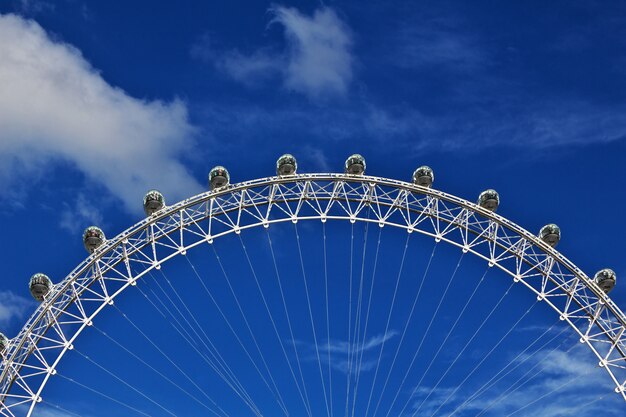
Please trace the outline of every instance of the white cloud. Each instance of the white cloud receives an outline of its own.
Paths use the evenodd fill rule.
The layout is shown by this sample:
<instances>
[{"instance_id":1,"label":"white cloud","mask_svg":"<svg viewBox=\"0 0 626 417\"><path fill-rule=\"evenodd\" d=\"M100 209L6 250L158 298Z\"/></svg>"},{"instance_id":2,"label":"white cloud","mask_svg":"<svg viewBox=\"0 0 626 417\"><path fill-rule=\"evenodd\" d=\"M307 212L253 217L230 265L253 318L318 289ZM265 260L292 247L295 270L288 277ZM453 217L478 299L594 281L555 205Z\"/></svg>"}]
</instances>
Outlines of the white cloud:
<instances>
[{"instance_id":1,"label":"white cloud","mask_svg":"<svg viewBox=\"0 0 626 417\"><path fill-rule=\"evenodd\" d=\"M68 417L80 415L72 411L67 410L63 407L59 405L47 402L37 406L35 414L40 417ZM16 414L21 413L26 414L30 406L24 405L19 405L13 408L13 409ZM81 416L87 416L87 414L80 413ZM68 406L64 405L66 407Z\"/></svg>"},{"instance_id":2,"label":"white cloud","mask_svg":"<svg viewBox=\"0 0 626 417\"><path fill-rule=\"evenodd\" d=\"M432 19L416 24L413 20L408 24L404 24L398 31L390 42L393 46L389 52L393 64L400 67L411 68L436 67L440 70L452 70L457 71L476 70L489 64L489 57L479 40L463 29L463 25L459 22L445 19Z\"/></svg>"},{"instance_id":3,"label":"white cloud","mask_svg":"<svg viewBox=\"0 0 626 417\"><path fill-rule=\"evenodd\" d=\"M98 207L82 193L79 193L73 205L65 203L64 208L61 212L60 227L67 230L72 233L76 233L91 225L97 225L104 228L104 216Z\"/></svg>"},{"instance_id":4,"label":"white cloud","mask_svg":"<svg viewBox=\"0 0 626 417\"><path fill-rule=\"evenodd\" d=\"M351 37L347 27L332 9L324 7L315 11L313 17L308 17L301 14L294 8L276 7L271 10L275 13L274 21L283 25L288 43L288 52L289 56L285 82L286 87L295 91L315 96L325 92L335 92L344 94L352 77Z\"/></svg>"},{"instance_id":5,"label":"white cloud","mask_svg":"<svg viewBox=\"0 0 626 417\"><path fill-rule=\"evenodd\" d=\"M35 304L33 300L31 299L20 296L10 291L0 291L0 326L5 327L15 320L22 320L30 310L32 310Z\"/></svg>"},{"instance_id":6,"label":"white cloud","mask_svg":"<svg viewBox=\"0 0 626 417\"><path fill-rule=\"evenodd\" d=\"M259 82L272 77L281 73L286 65L286 62L283 56L277 55L268 50L259 50L250 55L245 55L235 49L224 54L216 62L217 67L234 79L242 83L253 86Z\"/></svg>"},{"instance_id":7,"label":"white cloud","mask_svg":"<svg viewBox=\"0 0 626 417\"><path fill-rule=\"evenodd\" d=\"M350 365L355 366L355 362L349 363L348 353L352 354L359 353L359 369L364 372L374 369L378 362L377 357L379 351L375 350L388 341L397 335L397 331L391 330L386 333L373 336L366 340L363 340L358 343L349 343L345 341L332 340L318 344L319 359L326 365L330 362L331 367L346 374L349 371ZM296 342L306 346L307 350L307 359L311 361L317 361L317 354L314 344L308 344L298 341ZM372 353L373 350L376 357L368 358L368 353ZM355 360L353 356L352 360Z\"/></svg>"},{"instance_id":8,"label":"white cloud","mask_svg":"<svg viewBox=\"0 0 626 417\"><path fill-rule=\"evenodd\" d=\"M352 37L350 30L333 9L326 7L319 8L310 16L306 16L293 7L275 6L269 10L273 17L270 24L280 24L284 29L286 44L284 50L278 52L264 48L249 54L233 51L219 54L212 50L205 37L202 41L202 45L196 45L191 49L194 56L207 60L213 60L218 68L236 80L248 84L254 84L261 80L273 77L281 77L285 89L309 96L314 99L330 95L345 95L353 76Z\"/></svg>"},{"instance_id":9,"label":"white cloud","mask_svg":"<svg viewBox=\"0 0 626 417\"><path fill-rule=\"evenodd\" d=\"M397 335L397 331L391 330L384 334L381 334L370 337L367 341L364 340L360 343L354 343L350 344L346 341L331 341L325 344L323 343L318 346L319 350L325 352L329 351L343 353L347 354L351 345L350 351L357 352L367 351L375 348L385 343L390 339Z\"/></svg>"},{"instance_id":10,"label":"white cloud","mask_svg":"<svg viewBox=\"0 0 626 417\"><path fill-rule=\"evenodd\" d=\"M585 346L580 345L569 351L554 349L545 349L517 358L513 365L521 365L508 377L465 404L454 416L474 415L488 408L487 417L513 414L518 415L540 415L544 417L558 417L566 415L594 416L600 413L606 416L617 417L622 406L622 401L613 391L614 387L605 371L595 366L597 362ZM413 411L421 405L420 412L426 415L437 413L451 413L475 393L478 387L462 386L458 389L454 387L439 387L431 392L431 388L421 387L416 390ZM429 393L430 397L422 404ZM444 400L445 405L438 409ZM510 392L504 393L512 386ZM512 385L515 381L519 381L516 385Z\"/></svg>"},{"instance_id":11,"label":"white cloud","mask_svg":"<svg viewBox=\"0 0 626 417\"><path fill-rule=\"evenodd\" d=\"M94 182L103 186L122 201L128 210L139 212L142 195L150 188L160 188L172 202L202 190L200 186L189 174L178 158L192 146L193 129L188 121L186 106L178 100L171 102L140 100L130 96L122 90L108 84L75 47L52 40L36 22L13 15L0 15L0 127L0 185L13 184L22 177L33 178L44 174L50 166L58 162L68 163Z\"/></svg>"},{"instance_id":12,"label":"white cloud","mask_svg":"<svg viewBox=\"0 0 626 417\"><path fill-rule=\"evenodd\" d=\"M55 9L55 5L49 1L41 0L19 0L19 9L24 13L31 13L29 14L41 13L47 11L51 11Z\"/></svg>"}]
</instances>

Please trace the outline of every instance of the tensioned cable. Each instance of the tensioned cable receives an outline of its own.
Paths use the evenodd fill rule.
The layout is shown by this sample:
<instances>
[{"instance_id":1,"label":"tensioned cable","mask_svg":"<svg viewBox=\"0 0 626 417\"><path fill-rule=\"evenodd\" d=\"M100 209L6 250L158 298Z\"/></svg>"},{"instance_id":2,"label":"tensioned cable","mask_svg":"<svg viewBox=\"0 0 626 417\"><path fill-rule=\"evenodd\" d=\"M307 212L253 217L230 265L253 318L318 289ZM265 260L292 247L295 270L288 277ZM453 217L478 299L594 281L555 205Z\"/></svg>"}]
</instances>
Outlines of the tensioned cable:
<instances>
[{"instance_id":1,"label":"tensioned cable","mask_svg":"<svg viewBox=\"0 0 626 417\"><path fill-rule=\"evenodd\" d=\"M466 405L478 398L490 389L494 385L505 377L528 361L533 355L526 355L526 357L520 361L517 360L521 357L549 332L553 329L558 321L544 331L543 334L536 339L512 359L497 373L485 383L470 396L452 412L451 416L458 412ZM567 329L563 328L562 330L539 347L534 353L540 352L546 346L562 335ZM515 364L515 367L510 365ZM508 369L505 373L504 371Z\"/></svg>"},{"instance_id":2,"label":"tensioned cable","mask_svg":"<svg viewBox=\"0 0 626 417\"><path fill-rule=\"evenodd\" d=\"M198 340L202 341L201 337L198 334L198 339L191 336L185 328L155 292L150 289L154 296L161 304L165 310L176 322L186 334L186 336L170 321L166 317L138 286L136 287L153 306L158 311L189 345L216 373L244 402L257 416L261 413L252 399L222 358L220 363L220 358L203 343L203 344L213 358L212 360L204 355L200 350L196 342ZM187 322L188 326L192 327L170 297L153 275L152 277L154 281L162 292L181 316ZM141 333L150 341L152 345L165 355L163 351L143 333L135 323L126 316L126 319ZM217 404L196 384L194 385L212 402L217 406ZM170 362L174 364L173 360L169 359ZM217 368L219 364L222 369ZM147 279L144 283L148 284Z\"/></svg>"},{"instance_id":3,"label":"tensioned cable","mask_svg":"<svg viewBox=\"0 0 626 417\"><path fill-rule=\"evenodd\" d=\"M422 289L427 277L438 246L437 243L435 243L426 267L424 271L415 297L406 323L405 324L400 340L397 347L390 367L388 372L376 406L373 415L374 417L376 415L381 403L385 391L405 337L411 320L420 297ZM400 392L399 388L386 415L388 417L391 410ZM409 366L409 370L411 368L417 356L414 356ZM408 375L408 371L405 375L401 384L402 385Z\"/></svg>"},{"instance_id":4,"label":"tensioned cable","mask_svg":"<svg viewBox=\"0 0 626 417\"><path fill-rule=\"evenodd\" d=\"M214 410L195 396L186 390L181 386L158 370L129 349L114 338L96 326L92 325L93 328L105 337L134 358L161 377L166 381L179 390L185 394L196 402L201 405L208 410L219 416Z\"/></svg>"},{"instance_id":5,"label":"tensioned cable","mask_svg":"<svg viewBox=\"0 0 626 417\"><path fill-rule=\"evenodd\" d=\"M309 417L312 417L308 393L304 379L299 355L289 313L282 285L281 278L270 234L268 229L266 229L266 234L272 257L275 273L281 296L282 303L286 318L295 355L302 384L306 404L305 405L305 409Z\"/></svg>"},{"instance_id":6,"label":"tensioned cable","mask_svg":"<svg viewBox=\"0 0 626 417\"><path fill-rule=\"evenodd\" d=\"M327 335L327 350L329 390L330 416L333 417L333 402L332 379L332 370L330 346L330 330L329 307L328 284L327 250L326 239L327 241L325 222L322 222L323 238L323 249L324 271L325 302L326 323Z\"/></svg>"},{"instance_id":7,"label":"tensioned cable","mask_svg":"<svg viewBox=\"0 0 626 417\"><path fill-rule=\"evenodd\" d=\"M198 280L213 303L235 337L251 362L259 375L273 396L274 392L253 359L223 311L206 285L200 276L195 267L187 257L188 263L192 268ZM213 245L211 245L221 270L228 282L228 277L220 258ZM260 353L262 361L267 365L261 351ZM249 330L254 341L257 341L249 327ZM246 323L245 313L241 312L244 316L244 320ZM278 400L274 395L274 398L280 406ZM270 379L272 379L271 373L269 373ZM256 348L260 351L257 343Z\"/></svg>"},{"instance_id":8,"label":"tensioned cable","mask_svg":"<svg viewBox=\"0 0 626 417\"><path fill-rule=\"evenodd\" d=\"M527 408L535 404L541 400L549 396L565 387L577 381L584 376L586 376L590 373L590 369L584 373L578 375L573 378L568 380L562 384L549 391L532 401L519 408L515 411L506 415L510 417Z\"/></svg>"},{"instance_id":9,"label":"tensioned cable","mask_svg":"<svg viewBox=\"0 0 626 417\"><path fill-rule=\"evenodd\" d=\"M356 366L358 366L360 332L361 322L361 312L363 305L363 284L365 268L365 258L367 251L367 238L369 234L369 222L366 222L363 234L363 250L361 256L361 271L359 281L359 288L357 294L357 302L354 320L354 330L348 330L352 332L352 342L348 347L348 377L351 382L353 379L353 370L354 372L354 383L352 392L354 397L356 390ZM346 402L346 410L350 415L350 396L349 393Z\"/></svg>"},{"instance_id":10,"label":"tensioned cable","mask_svg":"<svg viewBox=\"0 0 626 417\"><path fill-rule=\"evenodd\" d=\"M604 394L596 398L581 405L575 407L576 414L577 412L579 415L581 411L590 406L604 399L607 396Z\"/></svg>"},{"instance_id":11,"label":"tensioned cable","mask_svg":"<svg viewBox=\"0 0 626 417\"><path fill-rule=\"evenodd\" d=\"M247 401L253 401L248 397L241 393L234 387L208 358L177 328L142 290L137 285L137 288L140 292L149 302L153 307L192 349L209 365L242 400L249 407L253 406ZM176 362L171 359L168 355L123 312L119 308L114 305L114 307L138 332L190 382L212 403L223 413L227 414L199 385L180 368ZM169 310L154 292L153 293L166 310ZM177 321L177 319L169 312L170 316Z\"/></svg>"},{"instance_id":12,"label":"tensioned cable","mask_svg":"<svg viewBox=\"0 0 626 417\"><path fill-rule=\"evenodd\" d=\"M182 298L167 276L161 271L161 274L169 286L184 308L191 317L202 334L200 335L186 317L174 303L167 293L160 285L153 275L152 278L174 306L176 310L181 316L185 322L197 337L200 342L213 358L213 359L221 368L223 373L230 378L234 385L238 386L241 392L245 392L245 396L253 403L251 398L238 379L228 364L224 359L215 345L206 333L191 311L187 304ZM218 373L224 380L226 378L220 373ZM259 411L255 404L255 407L259 413L261 412ZM206 342L211 346L209 347Z\"/></svg>"},{"instance_id":13,"label":"tensioned cable","mask_svg":"<svg viewBox=\"0 0 626 417\"><path fill-rule=\"evenodd\" d=\"M185 333L184 337L190 341L188 342L199 349L200 345L197 340L197 339L192 336L184 325L180 321L177 316L173 314L171 310L156 292L150 285L147 277L142 281L154 297L160 304L163 308L176 323L177 327L173 326L177 331ZM152 278L156 285L171 303L174 303L169 296L164 290L153 275L150 272L149 275ZM135 287L143 294L146 299L152 303L154 307L158 309L150 299L141 289L139 285ZM166 318L165 314L164 314L159 310L163 317ZM177 307L173 304L174 308Z\"/></svg>"},{"instance_id":14,"label":"tensioned cable","mask_svg":"<svg viewBox=\"0 0 626 417\"><path fill-rule=\"evenodd\" d=\"M428 366L422 375L416 386L418 390L419 389L426 375L429 371L435 362L449 338L451 336L463 315L466 310L473 299L476 293L481 285L484 281L489 269L487 268L478 283L474 288L473 292L467 300L461 311L457 316L456 320L449 330L446 336L433 357L432 357L430 362Z\"/></svg>"},{"instance_id":15,"label":"tensioned cable","mask_svg":"<svg viewBox=\"0 0 626 417\"><path fill-rule=\"evenodd\" d=\"M527 309L523 315L515 322L505 334L492 348L472 370L450 394L446 398L439 406L432 415L434 416L447 402L463 385L480 367L490 356L497 348L517 326L530 312L538 303L537 301ZM413 413L413 417L414 415L417 413Z\"/></svg>"},{"instance_id":16,"label":"tensioned cable","mask_svg":"<svg viewBox=\"0 0 626 417\"><path fill-rule=\"evenodd\" d=\"M511 289L515 284L513 281L508 288L491 310L478 328L473 334L452 362L448 367L444 373L437 382L434 387L432 387L427 396L423 399L418 408L417 411L419 411L424 403L432 394L459 359L475 338L480 331L486 324L489 319L495 312L504 299L509 293ZM408 405L411 399L418 390L414 389L411 394L408 398L399 415L403 415L402 414Z\"/></svg>"},{"instance_id":17,"label":"tensioned cable","mask_svg":"<svg viewBox=\"0 0 626 417\"><path fill-rule=\"evenodd\" d=\"M348 417L348 413L350 392L350 375L351 371L350 366L351 344L352 310L352 298L353 276L354 248L354 222L351 225L350 253L349 276L349 288L348 295L349 299L348 304L348 328L347 335L348 339L347 350L347 364L346 387L345 412L344 416Z\"/></svg>"},{"instance_id":18,"label":"tensioned cable","mask_svg":"<svg viewBox=\"0 0 626 417\"><path fill-rule=\"evenodd\" d=\"M349 359L350 363L349 369L351 370L350 377L354 379L354 390L356 390L356 369L359 353L360 328L361 324L361 315L363 300L363 288L365 260L366 256L368 232L369 228L369 223L365 223L365 229L363 235L363 244L361 268L361 272L359 275L357 297L357 301L355 313L354 327L352 333L352 338L351 355Z\"/></svg>"},{"instance_id":19,"label":"tensioned cable","mask_svg":"<svg viewBox=\"0 0 626 417\"><path fill-rule=\"evenodd\" d=\"M266 371L275 390L275 393L270 389L283 413L288 416L288 413L285 405L272 373L269 367L254 333L236 293L230 281L230 277L225 268L214 244L211 247L225 279L236 304L249 332Z\"/></svg>"},{"instance_id":20,"label":"tensioned cable","mask_svg":"<svg viewBox=\"0 0 626 417\"><path fill-rule=\"evenodd\" d=\"M146 394L129 383L122 378L117 375L86 355L79 351L78 349L74 348L73 351L77 353L84 358L112 377L126 386L161 409L172 416L177 417L177 415Z\"/></svg>"},{"instance_id":21,"label":"tensioned cable","mask_svg":"<svg viewBox=\"0 0 626 417\"><path fill-rule=\"evenodd\" d=\"M454 280L464 258L464 253L462 253L454 269L435 310L425 331L422 335L420 342L409 365L394 397L394 399L386 415L388 415L402 389L403 386L416 360L420 353L427 336L437 316L439 311ZM415 392L418 388L416 385Z\"/></svg>"},{"instance_id":22,"label":"tensioned cable","mask_svg":"<svg viewBox=\"0 0 626 417\"><path fill-rule=\"evenodd\" d=\"M163 277L184 308L189 314L202 334L202 335L199 334L180 311L177 307L176 309L183 318L183 319L195 334L200 342L213 358L213 359L221 368L223 373L228 376L233 383L235 385L243 392L245 392L245 396L251 401L253 401L230 367L227 362L220 353L218 349L207 334L204 329L197 320L185 301L181 297L178 292L164 273L162 271L161 273ZM259 411L255 404L255 407L259 413L261 412ZM209 347L206 342L211 346Z\"/></svg>"},{"instance_id":23,"label":"tensioned cable","mask_svg":"<svg viewBox=\"0 0 626 417\"><path fill-rule=\"evenodd\" d=\"M379 230L373 268L368 298L368 302L364 329L358 362L357 376L353 398L352 413L352 417L354 417L356 406L356 402L360 380L361 370L362 369L363 357L365 353L365 346L372 302L374 286L378 264L382 232L382 228L379 228Z\"/></svg>"},{"instance_id":24,"label":"tensioned cable","mask_svg":"<svg viewBox=\"0 0 626 417\"><path fill-rule=\"evenodd\" d=\"M56 375L80 387L98 395L102 397L118 404L136 413L147 417L151 417L150 415L126 403L112 397L100 391L79 382L71 378L58 373Z\"/></svg>"},{"instance_id":25,"label":"tensioned cable","mask_svg":"<svg viewBox=\"0 0 626 417\"><path fill-rule=\"evenodd\" d=\"M296 234L296 238L299 256L304 283L308 309L312 330L320 377L323 392L327 415L330 416L329 406L327 396L323 375L318 343L312 309L305 269L297 223L294 223L294 229Z\"/></svg>"},{"instance_id":26,"label":"tensioned cable","mask_svg":"<svg viewBox=\"0 0 626 417\"><path fill-rule=\"evenodd\" d=\"M426 329L421 338L419 345L414 354L414 357L417 358L429 333L442 305L451 286L456 276L462 262L464 258L465 253L462 252L443 293L434 312ZM405 376L408 375L414 362L413 359L409 368L408 366ZM405 380L403 377L403 381L399 387L398 392L402 389L402 386ZM418 390L421 379L415 389Z\"/></svg>"},{"instance_id":27,"label":"tensioned cable","mask_svg":"<svg viewBox=\"0 0 626 417\"><path fill-rule=\"evenodd\" d=\"M82 417L82 416L78 414L64 408L56 404L46 400L42 400L42 404L43 403L60 411L64 413L65 414L78 417Z\"/></svg>"},{"instance_id":28,"label":"tensioned cable","mask_svg":"<svg viewBox=\"0 0 626 417\"><path fill-rule=\"evenodd\" d=\"M273 327L276 336L292 376L297 389L304 404L304 398L287 354L283 343L277 328L277 326L262 289L255 269L253 265L249 254L241 236L242 235L238 235L248 264L255 281L258 290ZM288 412L285 405L285 412L288 416Z\"/></svg>"},{"instance_id":29,"label":"tensioned cable","mask_svg":"<svg viewBox=\"0 0 626 417\"><path fill-rule=\"evenodd\" d=\"M525 385L532 380L542 372L544 368L541 368L530 377L524 381L524 378L544 363L550 355L562 346L570 338L567 338L552 349L545 355L534 365L515 381L503 392L496 398L489 403L486 408L476 415L476 417L482 416L484 414L491 408L508 397L512 394L520 389ZM564 352L569 353L577 345L573 345Z\"/></svg>"},{"instance_id":30,"label":"tensioned cable","mask_svg":"<svg viewBox=\"0 0 626 417\"><path fill-rule=\"evenodd\" d=\"M378 356L377 363L371 387L366 409L365 416L368 415L371 402L379 369L382 356L385 345L386 340L386 336L388 332L389 326L395 303L400 280L404 266L409 244L409 240L412 234L407 234L403 252L401 259L399 270L397 276L396 282L389 312L387 319L380 350Z\"/></svg>"},{"instance_id":31,"label":"tensioned cable","mask_svg":"<svg viewBox=\"0 0 626 417\"><path fill-rule=\"evenodd\" d=\"M227 414L187 373L183 371L177 363L173 360L144 332L139 327L135 322L116 306L114 307L122 317L146 339L167 361L171 364L190 382L212 403L223 413ZM209 363L207 358L194 346L180 333L179 333L183 338L209 365L213 369L220 375L213 364ZM238 394L237 390L229 384L230 387ZM243 398L242 399L245 403L247 401ZM172 323L168 319L168 323ZM161 314L161 311L157 309Z\"/></svg>"}]
</instances>

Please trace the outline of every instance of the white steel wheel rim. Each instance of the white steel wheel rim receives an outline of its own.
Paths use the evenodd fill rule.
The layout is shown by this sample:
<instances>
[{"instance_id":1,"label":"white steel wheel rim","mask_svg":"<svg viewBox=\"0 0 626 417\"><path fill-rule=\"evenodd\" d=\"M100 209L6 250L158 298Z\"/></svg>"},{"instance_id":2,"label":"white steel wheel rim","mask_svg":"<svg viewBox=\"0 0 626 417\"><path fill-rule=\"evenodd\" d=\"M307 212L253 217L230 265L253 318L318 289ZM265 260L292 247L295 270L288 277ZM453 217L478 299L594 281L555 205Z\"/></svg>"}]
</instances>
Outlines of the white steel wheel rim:
<instances>
[{"instance_id":1,"label":"white steel wheel rim","mask_svg":"<svg viewBox=\"0 0 626 417\"><path fill-rule=\"evenodd\" d=\"M73 270L63 281L57 284L7 348L0 369L0 414L7 416L17 416L12 410L19 406L28 405L27 417L32 414L51 375L55 375L57 365L81 333L106 306L111 305L117 296L143 276L174 257L185 254L189 250L225 235L260 226L267 227L274 223L305 220L342 220L366 222L405 229L410 233L417 232L458 247L486 261L532 291L558 313L560 319L567 322L595 355L616 386L615 390L626 400L626 316L593 280L559 252L528 231L507 219L453 195L401 181L369 176L356 176L344 174L303 174L284 177L271 177L244 182L194 196L161 210L107 241ZM576 324L574 319L587 318L588 325ZM82 324L69 332L69 322ZM37 349L40 343L48 343L45 351ZM366 211L374 215L363 216Z\"/></svg>"}]
</instances>

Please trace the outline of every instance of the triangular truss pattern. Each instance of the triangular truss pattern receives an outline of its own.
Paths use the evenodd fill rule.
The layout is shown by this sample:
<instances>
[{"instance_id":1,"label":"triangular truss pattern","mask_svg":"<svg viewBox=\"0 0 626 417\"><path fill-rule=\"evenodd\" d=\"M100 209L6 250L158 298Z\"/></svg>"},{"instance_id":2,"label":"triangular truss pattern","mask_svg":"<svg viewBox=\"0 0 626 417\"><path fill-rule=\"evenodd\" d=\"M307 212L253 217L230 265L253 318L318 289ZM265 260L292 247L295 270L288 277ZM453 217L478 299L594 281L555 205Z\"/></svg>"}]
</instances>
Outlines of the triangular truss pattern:
<instances>
[{"instance_id":1,"label":"triangular truss pattern","mask_svg":"<svg viewBox=\"0 0 626 417\"><path fill-rule=\"evenodd\" d=\"M220 236L274 223L315 219L323 221L330 219L371 222L420 233L456 246L482 259L506 273L517 283L529 289L556 311L560 319L567 322L596 356L615 384L616 390L626 400L626 317L592 280L561 254L524 229L509 220L458 197L405 182L369 176L353 176L345 174L305 174L294 176L265 178L232 185L193 197L161 210L106 242L54 288L16 337L10 342L0 366L0 416L32 415L46 383L55 372L55 367L83 330L91 325L95 316L127 288L168 260L197 246L209 243Z\"/></svg>"}]
</instances>

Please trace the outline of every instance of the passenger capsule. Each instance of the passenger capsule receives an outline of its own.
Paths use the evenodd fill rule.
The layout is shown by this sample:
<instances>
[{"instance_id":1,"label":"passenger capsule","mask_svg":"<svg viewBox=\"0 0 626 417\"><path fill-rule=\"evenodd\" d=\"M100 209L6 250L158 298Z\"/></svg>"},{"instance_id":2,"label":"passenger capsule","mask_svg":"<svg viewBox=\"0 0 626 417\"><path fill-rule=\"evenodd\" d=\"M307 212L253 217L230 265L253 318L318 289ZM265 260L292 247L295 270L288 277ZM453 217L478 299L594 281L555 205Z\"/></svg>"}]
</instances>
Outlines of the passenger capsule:
<instances>
[{"instance_id":1,"label":"passenger capsule","mask_svg":"<svg viewBox=\"0 0 626 417\"><path fill-rule=\"evenodd\" d=\"M282 176L292 175L296 174L297 168L297 162L295 158L290 154L283 154L277 161L276 165L277 175Z\"/></svg>"},{"instance_id":2,"label":"passenger capsule","mask_svg":"<svg viewBox=\"0 0 626 417\"><path fill-rule=\"evenodd\" d=\"M430 167L426 166L421 166L414 171L413 176L413 183L420 186L427 187L427 188L431 187L434 181L434 172Z\"/></svg>"},{"instance_id":3,"label":"passenger capsule","mask_svg":"<svg viewBox=\"0 0 626 417\"><path fill-rule=\"evenodd\" d=\"M560 228L555 224L547 224L541 228L539 234L539 238L551 246L554 247L559 243L561 236Z\"/></svg>"},{"instance_id":4,"label":"passenger capsule","mask_svg":"<svg viewBox=\"0 0 626 417\"><path fill-rule=\"evenodd\" d=\"M353 175L361 175L365 172L366 166L364 157L359 154L353 154L346 160L345 165L345 173Z\"/></svg>"},{"instance_id":5,"label":"passenger capsule","mask_svg":"<svg viewBox=\"0 0 626 417\"><path fill-rule=\"evenodd\" d=\"M99 228L95 226L90 226L84 231L83 238L83 242L86 249L89 253L93 253L99 246L103 244L106 238L103 231Z\"/></svg>"},{"instance_id":6,"label":"passenger capsule","mask_svg":"<svg viewBox=\"0 0 626 417\"><path fill-rule=\"evenodd\" d=\"M489 189L482 192L479 196L478 201L478 205L490 211L496 211L499 205L499 195L494 189Z\"/></svg>"},{"instance_id":7,"label":"passenger capsule","mask_svg":"<svg viewBox=\"0 0 626 417\"><path fill-rule=\"evenodd\" d=\"M616 275L614 271L608 268L606 268L599 271L595 274L594 279L597 285L607 294L613 289L616 283Z\"/></svg>"},{"instance_id":8,"label":"passenger capsule","mask_svg":"<svg viewBox=\"0 0 626 417\"><path fill-rule=\"evenodd\" d=\"M0 333L0 355L2 355L8 346L9 342L8 338L2 333Z\"/></svg>"},{"instance_id":9,"label":"passenger capsule","mask_svg":"<svg viewBox=\"0 0 626 417\"><path fill-rule=\"evenodd\" d=\"M229 174L227 170L222 166L217 166L210 170L209 179L209 183L211 191L212 190L228 185L230 180Z\"/></svg>"},{"instance_id":10,"label":"passenger capsule","mask_svg":"<svg viewBox=\"0 0 626 417\"><path fill-rule=\"evenodd\" d=\"M45 297L50 291L53 285L51 281L48 276L42 273L36 273L30 278L29 285L30 292L33 297L38 301L43 301Z\"/></svg>"},{"instance_id":11,"label":"passenger capsule","mask_svg":"<svg viewBox=\"0 0 626 417\"><path fill-rule=\"evenodd\" d=\"M165 206L165 201L163 195L159 191L155 190L151 190L144 196L143 203L144 210L147 216L150 216L161 209Z\"/></svg>"}]
</instances>

